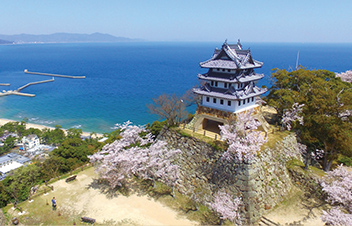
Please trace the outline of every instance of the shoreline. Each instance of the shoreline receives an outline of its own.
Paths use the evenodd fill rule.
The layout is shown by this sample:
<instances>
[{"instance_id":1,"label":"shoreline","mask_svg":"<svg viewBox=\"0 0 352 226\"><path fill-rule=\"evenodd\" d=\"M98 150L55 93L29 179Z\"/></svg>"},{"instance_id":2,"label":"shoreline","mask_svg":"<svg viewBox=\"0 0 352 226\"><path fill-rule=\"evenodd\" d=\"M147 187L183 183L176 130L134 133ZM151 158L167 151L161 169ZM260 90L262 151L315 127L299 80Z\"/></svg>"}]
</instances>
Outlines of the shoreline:
<instances>
[{"instance_id":1,"label":"shoreline","mask_svg":"<svg viewBox=\"0 0 352 226\"><path fill-rule=\"evenodd\" d=\"M42 130L46 128L52 130L56 128L54 127L52 127L38 124L30 123L26 123L26 129L30 128L34 128ZM20 121L8 119L2 118L0 118L0 126L2 126L9 122L20 122ZM82 135L85 136L90 136L90 132L88 132L82 131ZM97 133L96 132L96 137L103 137L103 134ZM61 129L66 132L68 130L63 128Z\"/></svg>"}]
</instances>

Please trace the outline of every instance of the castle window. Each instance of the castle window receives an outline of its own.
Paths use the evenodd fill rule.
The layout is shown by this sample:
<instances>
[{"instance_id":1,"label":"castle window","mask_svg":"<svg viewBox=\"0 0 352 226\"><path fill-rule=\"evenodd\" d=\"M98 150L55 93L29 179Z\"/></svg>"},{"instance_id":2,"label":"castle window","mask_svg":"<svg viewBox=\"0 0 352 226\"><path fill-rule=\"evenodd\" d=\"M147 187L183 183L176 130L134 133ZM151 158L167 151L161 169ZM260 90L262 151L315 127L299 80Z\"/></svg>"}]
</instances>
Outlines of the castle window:
<instances>
[{"instance_id":1,"label":"castle window","mask_svg":"<svg viewBox=\"0 0 352 226\"><path fill-rule=\"evenodd\" d=\"M228 101L228 106L231 106L231 101Z\"/></svg>"},{"instance_id":2,"label":"castle window","mask_svg":"<svg viewBox=\"0 0 352 226\"><path fill-rule=\"evenodd\" d=\"M206 102L209 102L210 98L208 97L206 97Z\"/></svg>"},{"instance_id":3,"label":"castle window","mask_svg":"<svg viewBox=\"0 0 352 226\"><path fill-rule=\"evenodd\" d=\"M254 101L254 97L252 97L252 103Z\"/></svg>"},{"instance_id":4,"label":"castle window","mask_svg":"<svg viewBox=\"0 0 352 226\"><path fill-rule=\"evenodd\" d=\"M225 83L224 84L224 88L227 88L227 85L229 84Z\"/></svg>"},{"instance_id":5,"label":"castle window","mask_svg":"<svg viewBox=\"0 0 352 226\"><path fill-rule=\"evenodd\" d=\"M226 69L222 69L223 73L225 70Z\"/></svg>"},{"instance_id":6,"label":"castle window","mask_svg":"<svg viewBox=\"0 0 352 226\"><path fill-rule=\"evenodd\" d=\"M251 102L250 101L249 97L247 100L247 103Z\"/></svg>"},{"instance_id":7,"label":"castle window","mask_svg":"<svg viewBox=\"0 0 352 226\"><path fill-rule=\"evenodd\" d=\"M214 86L214 81L211 81L211 86Z\"/></svg>"},{"instance_id":8,"label":"castle window","mask_svg":"<svg viewBox=\"0 0 352 226\"><path fill-rule=\"evenodd\" d=\"M216 80L215 85L216 88L218 86L218 82Z\"/></svg>"},{"instance_id":9,"label":"castle window","mask_svg":"<svg viewBox=\"0 0 352 226\"><path fill-rule=\"evenodd\" d=\"M229 72L232 70L228 69L228 73Z\"/></svg>"},{"instance_id":10,"label":"castle window","mask_svg":"<svg viewBox=\"0 0 352 226\"><path fill-rule=\"evenodd\" d=\"M216 98L213 98L213 103L216 103Z\"/></svg>"},{"instance_id":11,"label":"castle window","mask_svg":"<svg viewBox=\"0 0 352 226\"><path fill-rule=\"evenodd\" d=\"M224 103L223 99L221 99L220 102L221 105L225 104Z\"/></svg>"},{"instance_id":12,"label":"castle window","mask_svg":"<svg viewBox=\"0 0 352 226\"><path fill-rule=\"evenodd\" d=\"M243 104L245 104L245 98L243 101Z\"/></svg>"},{"instance_id":13,"label":"castle window","mask_svg":"<svg viewBox=\"0 0 352 226\"><path fill-rule=\"evenodd\" d=\"M241 106L241 101L239 99L238 106Z\"/></svg>"}]
</instances>

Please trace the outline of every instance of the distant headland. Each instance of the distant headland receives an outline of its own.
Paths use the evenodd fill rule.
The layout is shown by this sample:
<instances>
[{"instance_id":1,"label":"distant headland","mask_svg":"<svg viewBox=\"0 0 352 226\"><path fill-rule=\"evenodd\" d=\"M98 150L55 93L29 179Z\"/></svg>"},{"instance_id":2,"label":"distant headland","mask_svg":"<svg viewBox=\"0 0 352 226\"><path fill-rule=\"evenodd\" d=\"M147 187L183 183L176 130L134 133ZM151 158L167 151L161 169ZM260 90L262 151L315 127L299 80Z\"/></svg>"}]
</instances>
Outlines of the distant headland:
<instances>
[{"instance_id":1,"label":"distant headland","mask_svg":"<svg viewBox=\"0 0 352 226\"><path fill-rule=\"evenodd\" d=\"M144 41L141 39L135 39L124 37L117 37L109 34L105 34L96 32L97 33L88 34L66 33L59 33L40 35L26 34L6 35L0 34L0 44L15 44L36 43L79 43L102 42L125 42Z\"/></svg>"}]
</instances>

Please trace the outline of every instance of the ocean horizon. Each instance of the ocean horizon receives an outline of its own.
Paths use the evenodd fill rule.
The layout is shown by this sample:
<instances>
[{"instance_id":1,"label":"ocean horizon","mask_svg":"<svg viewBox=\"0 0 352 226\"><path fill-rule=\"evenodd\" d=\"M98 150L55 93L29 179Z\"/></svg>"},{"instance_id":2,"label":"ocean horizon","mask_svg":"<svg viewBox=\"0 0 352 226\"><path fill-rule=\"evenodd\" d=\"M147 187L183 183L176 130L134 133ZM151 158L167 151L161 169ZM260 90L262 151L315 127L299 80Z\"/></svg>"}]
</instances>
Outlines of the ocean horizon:
<instances>
[{"instance_id":1,"label":"ocean horizon","mask_svg":"<svg viewBox=\"0 0 352 226\"><path fill-rule=\"evenodd\" d=\"M47 73L70 75L85 75L85 79L55 78L54 82L40 84L27 87L21 92L35 94L35 97L26 97L13 95L0 97L0 117L19 121L27 118L29 123L34 123L49 126L61 125L64 129L73 128L79 128L84 131L101 133L113 131L114 125L129 120L136 124L143 125L159 119L156 115L150 114L145 104L151 104L153 99L164 93L181 95L193 87L199 85L196 75L207 71L199 67L199 63L209 59L212 55L215 48L220 48L223 43L169 42L128 42L126 43L76 43L0 45L0 83L10 83L12 86L1 86L1 91L14 90L27 83L51 79L51 77L25 74L24 70ZM244 49L250 48L253 58L264 63L262 68L256 69L256 73L262 73L266 76L257 85L271 87L270 76L273 68L292 70L296 67L297 56L299 53L299 64L308 69L324 69L335 72L343 72L351 69L352 55L352 44L332 44L292 43L242 43ZM194 114L195 106L190 106L189 112Z\"/></svg>"}]
</instances>

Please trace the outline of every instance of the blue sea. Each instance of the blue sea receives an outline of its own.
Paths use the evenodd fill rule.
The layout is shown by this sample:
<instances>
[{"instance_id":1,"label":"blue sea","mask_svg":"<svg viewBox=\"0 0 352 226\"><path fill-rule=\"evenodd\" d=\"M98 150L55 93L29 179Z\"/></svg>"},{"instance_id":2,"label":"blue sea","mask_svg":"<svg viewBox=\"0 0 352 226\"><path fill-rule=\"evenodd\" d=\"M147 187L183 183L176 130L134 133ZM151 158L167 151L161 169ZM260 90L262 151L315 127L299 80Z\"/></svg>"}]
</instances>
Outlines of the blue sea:
<instances>
[{"instance_id":1,"label":"blue sea","mask_svg":"<svg viewBox=\"0 0 352 226\"><path fill-rule=\"evenodd\" d=\"M0 118L17 120L30 119L28 122L51 126L60 125L64 128L79 128L84 131L101 133L110 132L116 123L122 123L129 120L136 124L146 124L159 119L154 115L149 114L146 104L152 103L152 99L164 93L175 93L180 95L195 86L199 85L196 75L207 71L199 67L199 63L210 58L215 48L220 48L223 43L194 43L148 42L132 43L90 43L68 44L42 44L0 45L0 83L10 83L11 86L0 86L1 90L14 90L27 83L37 81L52 79L45 76L25 74L24 69L31 71L70 75L84 75L87 79L78 79L56 78L54 82L35 85L26 88L21 92L35 94L35 97L11 96L0 97ZM309 69L325 69L335 72L343 72L352 68L352 44L314 44L298 43L294 44L272 43L242 43L244 49L250 48L254 59L264 62L263 67L255 71L259 73L265 73L265 78L258 84L270 87L270 77L273 68L277 68L291 70L295 68L297 55L299 51L299 64ZM194 114L195 105L189 109Z\"/></svg>"}]
</instances>

